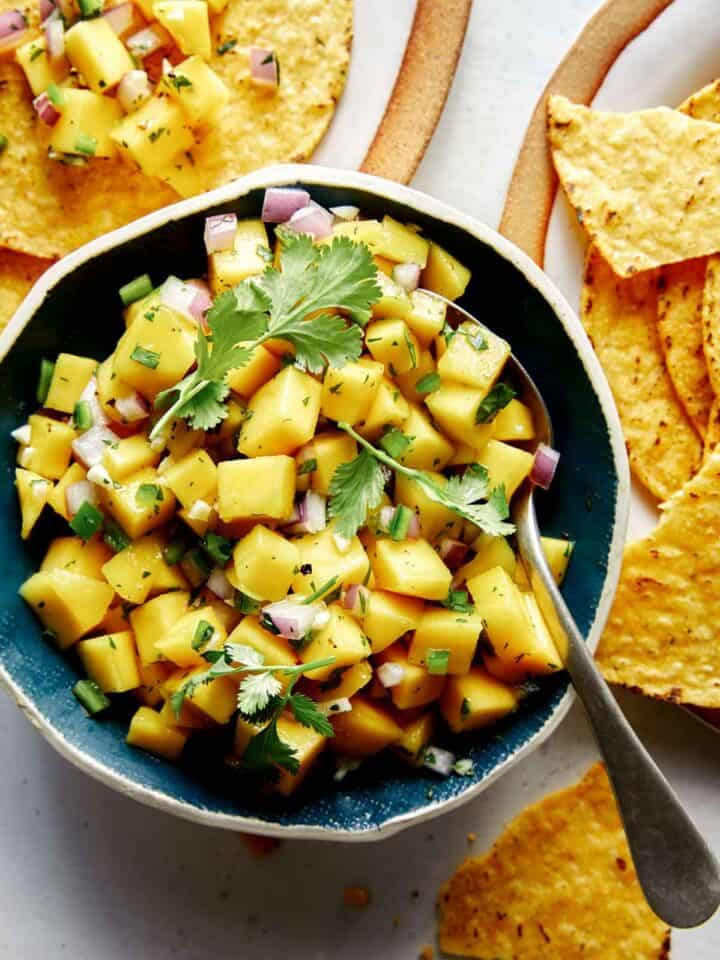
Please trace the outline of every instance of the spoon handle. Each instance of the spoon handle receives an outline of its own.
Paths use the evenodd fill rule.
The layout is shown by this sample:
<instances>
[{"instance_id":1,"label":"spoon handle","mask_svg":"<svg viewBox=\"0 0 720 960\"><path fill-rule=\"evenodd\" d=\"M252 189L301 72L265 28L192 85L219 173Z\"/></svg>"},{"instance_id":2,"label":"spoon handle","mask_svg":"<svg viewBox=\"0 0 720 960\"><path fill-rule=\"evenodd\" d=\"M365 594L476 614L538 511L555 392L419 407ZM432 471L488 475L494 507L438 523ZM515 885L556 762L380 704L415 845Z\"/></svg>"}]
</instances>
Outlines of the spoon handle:
<instances>
[{"instance_id":1,"label":"spoon handle","mask_svg":"<svg viewBox=\"0 0 720 960\"><path fill-rule=\"evenodd\" d=\"M720 869L714 856L665 778L629 724L600 673L564 601L544 556L532 496L520 496L514 511L519 549L540 606L558 645L566 648L559 650L572 683L586 710L613 788L639 880L649 905L659 917L672 926L682 928L699 925L712 916L720 904Z\"/></svg>"}]
</instances>

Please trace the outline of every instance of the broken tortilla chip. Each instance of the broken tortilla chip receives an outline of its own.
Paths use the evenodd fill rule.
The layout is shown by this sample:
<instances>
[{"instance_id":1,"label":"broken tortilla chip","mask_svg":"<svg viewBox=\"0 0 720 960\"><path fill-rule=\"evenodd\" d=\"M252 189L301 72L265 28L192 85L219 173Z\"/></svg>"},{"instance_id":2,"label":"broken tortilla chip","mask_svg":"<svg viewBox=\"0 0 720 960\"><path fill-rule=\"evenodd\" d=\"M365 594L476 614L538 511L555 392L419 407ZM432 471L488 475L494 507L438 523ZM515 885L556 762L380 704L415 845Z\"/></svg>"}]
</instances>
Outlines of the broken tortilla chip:
<instances>
[{"instance_id":1,"label":"broken tortilla chip","mask_svg":"<svg viewBox=\"0 0 720 960\"><path fill-rule=\"evenodd\" d=\"M720 440L720 398L716 398L713 402L704 441L703 455L705 459L710 455Z\"/></svg>"},{"instance_id":2,"label":"broken tortilla chip","mask_svg":"<svg viewBox=\"0 0 720 960\"><path fill-rule=\"evenodd\" d=\"M575 785L549 795L514 818L486 856L466 860L443 889L439 899L441 948L449 954L481 958L512 958L516 960L629 960L660 960L669 956L670 930L648 907L638 882L607 776L601 763L596 765Z\"/></svg>"},{"instance_id":3,"label":"broken tortilla chip","mask_svg":"<svg viewBox=\"0 0 720 960\"><path fill-rule=\"evenodd\" d=\"M226 9L212 20L213 50L209 64L231 91L229 101L192 152L193 164L179 169L176 177L186 179L192 173L193 187L183 186L183 194L199 193L269 164L304 160L313 152L329 125L346 79L352 33L353 0L237 0L229 0ZM0 245L43 257L57 257L102 234L182 197L158 178L146 176L121 159L94 159L82 166L68 166L47 156L49 129L38 120L24 73L11 56L0 59L0 129L9 139L0 159ZM250 82L249 49L252 45L274 50L280 65L281 79L277 92L257 87ZM37 3L0 0L0 11L19 8L35 30L38 20Z\"/></svg>"},{"instance_id":4,"label":"broken tortilla chip","mask_svg":"<svg viewBox=\"0 0 720 960\"><path fill-rule=\"evenodd\" d=\"M703 707L720 708L720 645L717 638L717 625L720 620L720 593L717 586L720 575L720 453L716 450L706 459L696 476L661 506L660 524L646 537L627 546L615 600L595 658L606 679L656 698Z\"/></svg>"},{"instance_id":5,"label":"broken tortilla chip","mask_svg":"<svg viewBox=\"0 0 720 960\"><path fill-rule=\"evenodd\" d=\"M720 395L720 256L708 257L706 268L702 308L702 320L703 346L710 382L715 395Z\"/></svg>"},{"instance_id":6,"label":"broken tortilla chip","mask_svg":"<svg viewBox=\"0 0 720 960\"><path fill-rule=\"evenodd\" d=\"M626 280L617 277L595 248L591 248L587 258L582 298L581 317L608 379L617 405L624 432L630 465L637 479L659 499L664 500L680 488L694 473L701 460L701 442L685 414L664 365L657 324L658 272L647 272Z\"/></svg>"},{"instance_id":7,"label":"broken tortilla chip","mask_svg":"<svg viewBox=\"0 0 720 960\"><path fill-rule=\"evenodd\" d=\"M4 328L38 277L51 265L52 261L44 260L8 250L0 248L0 329Z\"/></svg>"},{"instance_id":8,"label":"broken tortilla chip","mask_svg":"<svg viewBox=\"0 0 720 960\"><path fill-rule=\"evenodd\" d=\"M714 211L720 186L720 126L664 107L622 114L601 112L574 103L558 95L549 98L549 134L554 164L565 192L589 236L617 275L627 277L642 271L720 251L720 220Z\"/></svg>"},{"instance_id":9,"label":"broken tortilla chip","mask_svg":"<svg viewBox=\"0 0 720 960\"><path fill-rule=\"evenodd\" d=\"M685 100L678 108L682 112L696 119L720 123L720 79L706 86Z\"/></svg>"},{"instance_id":10,"label":"broken tortilla chip","mask_svg":"<svg viewBox=\"0 0 720 960\"><path fill-rule=\"evenodd\" d=\"M658 307L657 320L661 346L668 372L678 397L691 421L701 437L705 436L714 396L710 382L703 347L702 310L706 260L702 258L665 267L660 272L658 284Z\"/></svg>"}]
</instances>

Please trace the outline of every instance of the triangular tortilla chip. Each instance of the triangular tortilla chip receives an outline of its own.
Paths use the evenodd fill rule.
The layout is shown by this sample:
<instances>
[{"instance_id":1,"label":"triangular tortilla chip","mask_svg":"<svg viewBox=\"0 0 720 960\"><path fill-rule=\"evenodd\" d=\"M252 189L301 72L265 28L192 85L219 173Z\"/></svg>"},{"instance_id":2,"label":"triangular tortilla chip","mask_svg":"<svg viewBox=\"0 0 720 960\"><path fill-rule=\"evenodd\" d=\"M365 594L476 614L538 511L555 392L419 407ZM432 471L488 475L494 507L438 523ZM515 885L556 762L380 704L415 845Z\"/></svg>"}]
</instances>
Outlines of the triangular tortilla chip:
<instances>
[{"instance_id":1,"label":"triangular tortilla chip","mask_svg":"<svg viewBox=\"0 0 720 960\"><path fill-rule=\"evenodd\" d=\"M720 189L720 125L694 119L665 107L624 114L602 112L578 105L559 95L549 99L549 134L554 163L564 189L587 233L616 273L624 278L642 271L720 251L720 219L715 211Z\"/></svg>"},{"instance_id":2,"label":"triangular tortilla chip","mask_svg":"<svg viewBox=\"0 0 720 960\"><path fill-rule=\"evenodd\" d=\"M214 187L268 164L304 160L312 153L329 125L346 79L352 30L353 0L267 0L231 0L221 15L212 17L213 54L209 63L231 90L230 100L202 142L192 151L199 191ZM8 136L8 144L0 159L0 245L39 256L58 257L87 241L162 206L179 201L180 196L159 179L143 175L121 160L92 160L83 167L66 166L47 157L48 132L38 120L32 105L32 96L23 73L11 56L0 59L0 131ZM282 75L277 93L257 88L250 82L248 48L255 45L276 50ZM0 11L17 8L26 14L34 30L38 24L38 4L32 0L0 0ZM228 50L218 54L218 45Z\"/></svg>"},{"instance_id":3,"label":"triangular tortilla chip","mask_svg":"<svg viewBox=\"0 0 720 960\"><path fill-rule=\"evenodd\" d=\"M0 330L5 326L33 284L44 270L50 266L52 261L43 260L0 248Z\"/></svg>"},{"instance_id":4,"label":"triangular tortilla chip","mask_svg":"<svg viewBox=\"0 0 720 960\"><path fill-rule=\"evenodd\" d=\"M650 910L640 889L607 776L599 763L577 784L550 795L524 811L510 823L487 855L466 860L440 893L440 946L446 953L468 957L525 960L658 960L669 957L670 931Z\"/></svg>"},{"instance_id":5,"label":"triangular tortilla chip","mask_svg":"<svg viewBox=\"0 0 720 960\"><path fill-rule=\"evenodd\" d=\"M702 322L703 346L710 382L715 395L720 395L720 256L715 255L708 258L706 268L702 308Z\"/></svg>"},{"instance_id":6,"label":"triangular tortilla chip","mask_svg":"<svg viewBox=\"0 0 720 960\"><path fill-rule=\"evenodd\" d=\"M680 111L696 119L720 123L720 80L716 80L689 97L678 107Z\"/></svg>"},{"instance_id":7,"label":"triangular tortilla chip","mask_svg":"<svg viewBox=\"0 0 720 960\"><path fill-rule=\"evenodd\" d=\"M619 584L611 612L596 657L606 680L637 690L652 697L705 707L720 707L720 643L717 637L720 612L720 452L716 451L707 458L697 475L663 505L660 523L647 537L626 546Z\"/></svg>"},{"instance_id":8,"label":"triangular tortilla chip","mask_svg":"<svg viewBox=\"0 0 720 960\"><path fill-rule=\"evenodd\" d=\"M701 436L705 435L714 395L710 382L703 348L702 311L706 259L702 258L665 267L660 271L657 314L660 342L667 369L678 397L695 428Z\"/></svg>"},{"instance_id":9,"label":"triangular tortilla chip","mask_svg":"<svg viewBox=\"0 0 720 960\"><path fill-rule=\"evenodd\" d=\"M692 476L701 460L701 441L684 413L664 365L657 326L657 272L647 272L626 280L618 278L593 247L588 254L582 298L581 317L611 386L621 419L631 468L636 477L659 499L664 500L677 490Z\"/></svg>"},{"instance_id":10,"label":"triangular tortilla chip","mask_svg":"<svg viewBox=\"0 0 720 960\"><path fill-rule=\"evenodd\" d=\"M707 429L704 440L703 456L706 458L710 455L720 440L720 398L715 398L710 413Z\"/></svg>"}]
</instances>

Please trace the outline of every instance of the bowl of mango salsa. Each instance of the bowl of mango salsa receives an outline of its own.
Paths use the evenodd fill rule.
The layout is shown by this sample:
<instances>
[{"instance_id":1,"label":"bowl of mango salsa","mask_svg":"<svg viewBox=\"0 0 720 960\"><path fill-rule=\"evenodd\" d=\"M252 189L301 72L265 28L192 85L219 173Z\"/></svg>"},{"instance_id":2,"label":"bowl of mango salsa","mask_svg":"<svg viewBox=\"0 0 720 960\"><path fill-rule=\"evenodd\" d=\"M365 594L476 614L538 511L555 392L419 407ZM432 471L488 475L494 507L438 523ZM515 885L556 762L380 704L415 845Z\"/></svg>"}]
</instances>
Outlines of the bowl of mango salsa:
<instances>
[{"instance_id":1,"label":"bowl of mango salsa","mask_svg":"<svg viewBox=\"0 0 720 960\"><path fill-rule=\"evenodd\" d=\"M475 795L550 733L571 702L560 659L515 547L511 500L522 484L536 483L545 553L589 645L597 643L616 582L627 511L627 474L620 432L607 387L577 320L547 278L519 250L473 219L411 189L357 173L281 165L149 216L72 253L41 278L0 339L5 525L0 670L14 698L53 745L79 767L141 801L205 823L259 833L344 839L374 839L451 808ZM536 379L554 421L557 470L547 473L548 449L538 447L532 413L505 368L511 351ZM450 323L447 306L456 300L480 321Z\"/></svg>"}]
</instances>

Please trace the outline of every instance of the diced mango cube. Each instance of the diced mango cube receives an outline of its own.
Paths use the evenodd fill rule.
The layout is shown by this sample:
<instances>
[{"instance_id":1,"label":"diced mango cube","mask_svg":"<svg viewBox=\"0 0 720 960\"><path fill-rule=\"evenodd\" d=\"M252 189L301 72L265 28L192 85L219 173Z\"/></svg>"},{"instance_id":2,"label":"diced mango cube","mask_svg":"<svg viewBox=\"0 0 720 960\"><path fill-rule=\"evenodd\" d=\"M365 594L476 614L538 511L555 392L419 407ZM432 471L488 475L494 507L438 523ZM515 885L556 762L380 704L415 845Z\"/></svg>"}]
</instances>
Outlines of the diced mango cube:
<instances>
[{"instance_id":1,"label":"diced mango cube","mask_svg":"<svg viewBox=\"0 0 720 960\"><path fill-rule=\"evenodd\" d=\"M184 613L155 643L155 648L161 656L171 660L180 667L187 667L205 664L202 653L209 649L221 649L227 637L226 630L211 606L202 606Z\"/></svg>"},{"instance_id":2,"label":"diced mango cube","mask_svg":"<svg viewBox=\"0 0 720 960\"><path fill-rule=\"evenodd\" d=\"M436 372L436 364L430 349L421 349L418 355L416 367L396 377L395 381L406 400L413 404L421 405L425 400L428 394L419 392L417 388L418 383Z\"/></svg>"},{"instance_id":3,"label":"diced mango cube","mask_svg":"<svg viewBox=\"0 0 720 960\"><path fill-rule=\"evenodd\" d=\"M188 119L182 109L168 98L154 95L141 107L118 122L111 134L112 140L126 157L135 162L146 175L158 175L168 167L176 156L190 150L194 144L194 137ZM182 5L187 5L194 0L183 0Z\"/></svg>"},{"instance_id":4,"label":"diced mango cube","mask_svg":"<svg viewBox=\"0 0 720 960\"><path fill-rule=\"evenodd\" d=\"M335 577L331 590L343 585L366 582L370 569L370 562L361 542L357 536L352 538L347 549L340 549L334 536L334 524L331 523L326 529L315 534L307 534L298 538L294 542L300 553L298 571L293 580L293 590L297 593L313 593Z\"/></svg>"},{"instance_id":5,"label":"diced mango cube","mask_svg":"<svg viewBox=\"0 0 720 960\"><path fill-rule=\"evenodd\" d=\"M248 363L244 366L233 369L227 375L226 380L231 389L246 398L251 397L260 387L274 376L281 368L281 360L263 345L259 345L253 351ZM238 346L244 346L241 342Z\"/></svg>"},{"instance_id":6,"label":"diced mango cube","mask_svg":"<svg viewBox=\"0 0 720 960\"><path fill-rule=\"evenodd\" d=\"M208 4L202 0L160 0L153 4L153 15L169 32L184 55L189 56L196 54L206 60L210 59L212 50L209 19Z\"/></svg>"},{"instance_id":7,"label":"diced mango cube","mask_svg":"<svg viewBox=\"0 0 720 960\"><path fill-rule=\"evenodd\" d=\"M133 474L157 466L162 456L161 452L151 446L147 433L138 433L122 439L107 446L103 454L103 463L113 481L121 482Z\"/></svg>"},{"instance_id":8,"label":"diced mango cube","mask_svg":"<svg viewBox=\"0 0 720 960\"><path fill-rule=\"evenodd\" d=\"M361 695L356 695L351 702L353 707L351 711L336 715L332 719L335 736L330 741L331 749L343 756L362 758L375 754L401 739L403 730L395 721L389 712Z\"/></svg>"},{"instance_id":9,"label":"diced mango cube","mask_svg":"<svg viewBox=\"0 0 720 960\"><path fill-rule=\"evenodd\" d=\"M46 407L68 414L72 414L82 392L87 385L97 366L97 360L65 353L60 353L56 361L50 385L45 403Z\"/></svg>"},{"instance_id":10,"label":"diced mango cube","mask_svg":"<svg viewBox=\"0 0 720 960\"><path fill-rule=\"evenodd\" d=\"M514 576L517 560L516 556L511 546L504 537L494 537L481 533L473 543L472 548L476 551L476 556L459 568L456 575L457 582L463 582L468 581L493 568L499 566L505 570L510 577Z\"/></svg>"},{"instance_id":11,"label":"diced mango cube","mask_svg":"<svg viewBox=\"0 0 720 960\"><path fill-rule=\"evenodd\" d=\"M338 368L329 366L324 377L320 410L323 416L336 421L344 421L353 424L363 419L369 410L376 396L384 371L383 364L364 358L354 362L349 362Z\"/></svg>"},{"instance_id":12,"label":"diced mango cube","mask_svg":"<svg viewBox=\"0 0 720 960\"><path fill-rule=\"evenodd\" d=\"M499 376L510 354L510 345L483 325L472 323L468 321L461 324L450 340L445 351L439 359L437 368L443 380L458 382L474 387L487 394Z\"/></svg>"},{"instance_id":13,"label":"diced mango cube","mask_svg":"<svg viewBox=\"0 0 720 960\"><path fill-rule=\"evenodd\" d=\"M249 457L269 456L276 454L289 454L312 439L316 429L319 414L322 389L321 384L311 376L293 366L287 366L258 390L248 403L247 418L242 425L238 447L239 451Z\"/></svg>"},{"instance_id":14,"label":"diced mango cube","mask_svg":"<svg viewBox=\"0 0 720 960\"><path fill-rule=\"evenodd\" d=\"M411 310L404 318L409 328L415 335L422 346L427 347L442 330L445 324L447 307L443 301L434 297L422 290L414 290L410 295Z\"/></svg>"},{"instance_id":15,"label":"diced mango cube","mask_svg":"<svg viewBox=\"0 0 720 960\"><path fill-rule=\"evenodd\" d=\"M402 428L409 415L409 406L400 389L389 380L383 378L379 385L373 402L362 420L357 424L356 428L361 435L371 440L375 439L387 429L391 427Z\"/></svg>"},{"instance_id":16,"label":"diced mango cube","mask_svg":"<svg viewBox=\"0 0 720 960\"><path fill-rule=\"evenodd\" d=\"M350 613L337 604L331 604L328 608L331 618L327 625L313 632L311 641L300 649L300 658L302 662L333 657L335 662L331 665L309 671L306 675L310 680L326 680L337 669L355 664L367 658L371 652L369 642L359 625Z\"/></svg>"},{"instance_id":17,"label":"diced mango cube","mask_svg":"<svg viewBox=\"0 0 720 960\"><path fill-rule=\"evenodd\" d=\"M21 514L21 539L27 539L41 514L52 490L52 482L36 473L20 468L16 468L15 475L15 481Z\"/></svg>"},{"instance_id":18,"label":"diced mango cube","mask_svg":"<svg viewBox=\"0 0 720 960\"><path fill-rule=\"evenodd\" d=\"M187 611L190 595L184 591L172 591L158 596L135 608L130 614L130 623L134 632L140 661L144 667L161 659L161 655L155 645L157 641L162 639Z\"/></svg>"},{"instance_id":19,"label":"diced mango cube","mask_svg":"<svg viewBox=\"0 0 720 960\"><path fill-rule=\"evenodd\" d=\"M493 435L494 427L493 423L476 423L476 414L485 394L481 390L464 385L451 383L443 385L425 398L425 402L432 415L434 422L454 440L480 449Z\"/></svg>"},{"instance_id":20,"label":"diced mango cube","mask_svg":"<svg viewBox=\"0 0 720 960\"><path fill-rule=\"evenodd\" d=\"M80 642L77 646L79 657L87 673L105 693L117 693L136 688L140 685L140 680L134 636L131 630L118 633L95 637Z\"/></svg>"},{"instance_id":21,"label":"diced mango cube","mask_svg":"<svg viewBox=\"0 0 720 960\"><path fill-rule=\"evenodd\" d=\"M374 552L373 569L379 588L388 591L431 600L446 600L452 579L452 574L426 540L420 539L415 540L395 541L388 538L382 538L377 541Z\"/></svg>"},{"instance_id":22,"label":"diced mango cube","mask_svg":"<svg viewBox=\"0 0 720 960\"><path fill-rule=\"evenodd\" d=\"M400 710L410 709L424 706L438 699L442 693L447 678L443 675L430 674L425 667L410 662L406 648L398 642L380 654L378 658L381 663L395 663L403 669L402 681L390 688L391 698L395 707Z\"/></svg>"},{"instance_id":23,"label":"diced mango cube","mask_svg":"<svg viewBox=\"0 0 720 960\"><path fill-rule=\"evenodd\" d=\"M380 653L409 631L414 630L420 621L424 607L423 600L376 590L371 593L367 602L365 615L362 621L364 630L370 641L373 654Z\"/></svg>"},{"instance_id":24,"label":"diced mango cube","mask_svg":"<svg viewBox=\"0 0 720 960\"><path fill-rule=\"evenodd\" d=\"M394 744L393 751L403 760L413 766L421 766L424 759L424 751L433 738L436 726L435 716L431 710L405 722L401 717L399 721L403 731L403 737Z\"/></svg>"},{"instance_id":25,"label":"diced mango cube","mask_svg":"<svg viewBox=\"0 0 720 960\"><path fill-rule=\"evenodd\" d=\"M494 677L481 667L475 666L466 675L449 677L440 701L440 712L453 733L460 733L488 726L493 724L516 709L519 697L517 691Z\"/></svg>"},{"instance_id":26,"label":"diced mango cube","mask_svg":"<svg viewBox=\"0 0 720 960\"><path fill-rule=\"evenodd\" d=\"M452 610L426 609L415 631L408 652L408 658L411 663L427 667L429 651L447 651L449 655L445 672L449 675L467 673L472 663L483 626L482 618L477 612L461 613Z\"/></svg>"},{"instance_id":27,"label":"diced mango cube","mask_svg":"<svg viewBox=\"0 0 720 960\"><path fill-rule=\"evenodd\" d=\"M445 249L431 241L425 268L422 275L421 282L422 286L451 300L455 300L463 294L471 278L471 272Z\"/></svg>"},{"instance_id":28,"label":"diced mango cube","mask_svg":"<svg viewBox=\"0 0 720 960\"><path fill-rule=\"evenodd\" d=\"M411 404L409 415L403 427L403 434L412 439L410 444L400 457L401 462L411 467L426 470L441 470L447 465L454 451L452 444L432 425L430 419L424 411Z\"/></svg>"},{"instance_id":29,"label":"diced mango cube","mask_svg":"<svg viewBox=\"0 0 720 960\"><path fill-rule=\"evenodd\" d=\"M563 582L574 547L574 542L567 539L547 537L543 536L541 540L546 559L556 581L560 586Z\"/></svg>"},{"instance_id":30,"label":"diced mango cube","mask_svg":"<svg viewBox=\"0 0 720 960\"><path fill-rule=\"evenodd\" d=\"M48 498L48 504L52 509L66 520L70 521L71 517L67 509L66 495L66 491L69 486L86 478L86 471L79 463L73 462L54 486Z\"/></svg>"},{"instance_id":31,"label":"diced mango cube","mask_svg":"<svg viewBox=\"0 0 720 960\"><path fill-rule=\"evenodd\" d=\"M72 453L72 443L76 435L71 425L40 414L33 414L27 419L31 429L30 445L18 449L18 465L48 479L60 479L68 469Z\"/></svg>"},{"instance_id":32,"label":"diced mango cube","mask_svg":"<svg viewBox=\"0 0 720 960\"><path fill-rule=\"evenodd\" d=\"M56 61L51 61L47 54L47 45L44 37L38 36L17 48L15 52L15 59L23 70L34 97L42 94L51 83L59 84L69 74L70 64L65 56Z\"/></svg>"},{"instance_id":33,"label":"diced mango cube","mask_svg":"<svg viewBox=\"0 0 720 960\"><path fill-rule=\"evenodd\" d=\"M352 697L372 680L373 672L371 665L367 660L363 660L341 671L335 680L335 672L327 682L319 684L319 689L312 697L320 702L327 702Z\"/></svg>"},{"instance_id":34,"label":"diced mango cube","mask_svg":"<svg viewBox=\"0 0 720 960\"><path fill-rule=\"evenodd\" d=\"M118 83L125 74L134 69L133 61L127 49L112 29L108 20L98 17L93 19L81 20L69 29L65 36L65 46L67 55L74 68L81 74L92 91L101 94L106 93Z\"/></svg>"},{"instance_id":35,"label":"diced mango cube","mask_svg":"<svg viewBox=\"0 0 720 960\"><path fill-rule=\"evenodd\" d=\"M505 407L498 412L493 421L493 435L495 439L502 441L520 441L534 439L535 431L532 413L528 407L518 399L513 397Z\"/></svg>"},{"instance_id":36,"label":"diced mango cube","mask_svg":"<svg viewBox=\"0 0 720 960\"><path fill-rule=\"evenodd\" d=\"M175 762L180 756L187 740L187 734L176 727L168 725L156 711L146 706L141 706L132 717L126 741L129 745L138 747L159 757Z\"/></svg>"},{"instance_id":37,"label":"diced mango cube","mask_svg":"<svg viewBox=\"0 0 720 960\"><path fill-rule=\"evenodd\" d=\"M197 126L214 123L222 109L229 100L230 93L224 82L212 68L198 56L192 56L175 66L164 79L163 85L169 96L177 102L187 115L192 125Z\"/></svg>"},{"instance_id":38,"label":"diced mango cube","mask_svg":"<svg viewBox=\"0 0 720 960\"><path fill-rule=\"evenodd\" d=\"M228 643L247 645L262 655L266 664L285 665L291 666L297 664L298 657L296 652L287 640L264 629L257 617L246 616L234 629L228 638Z\"/></svg>"},{"instance_id":39,"label":"diced mango cube","mask_svg":"<svg viewBox=\"0 0 720 960\"><path fill-rule=\"evenodd\" d=\"M197 686L189 699L192 706L206 717L219 724L227 724L237 708L237 696L238 680L233 676L221 676L207 684L203 683ZM187 673L185 680L190 679L205 672L208 665L204 663Z\"/></svg>"},{"instance_id":40,"label":"diced mango cube","mask_svg":"<svg viewBox=\"0 0 720 960\"><path fill-rule=\"evenodd\" d=\"M166 523L175 512L175 497L171 490L162 484L161 479L153 469L146 469L130 476L121 484L101 488L101 498L104 505L113 518L131 539L135 540Z\"/></svg>"},{"instance_id":41,"label":"diced mango cube","mask_svg":"<svg viewBox=\"0 0 720 960\"><path fill-rule=\"evenodd\" d=\"M372 305L372 316L377 319L389 318L391 317L403 319L411 312L411 302L406 291L401 287L388 275L381 271L377 275L376 282L381 291L381 297Z\"/></svg>"},{"instance_id":42,"label":"diced mango cube","mask_svg":"<svg viewBox=\"0 0 720 960\"><path fill-rule=\"evenodd\" d=\"M231 580L238 590L256 599L266 601L276 601L284 598L288 592L299 561L299 551L295 544L274 531L258 524L234 546Z\"/></svg>"},{"instance_id":43,"label":"diced mango cube","mask_svg":"<svg viewBox=\"0 0 720 960\"><path fill-rule=\"evenodd\" d=\"M260 220L249 219L238 222L233 248L229 250L220 251L210 254L208 258L208 276L211 289L214 296L226 289L232 288L250 276L263 273L268 264L258 251L259 248L268 248L268 238L265 226Z\"/></svg>"},{"instance_id":44,"label":"diced mango cube","mask_svg":"<svg viewBox=\"0 0 720 960\"><path fill-rule=\"evenodd\" d=\"M316 467L310 474L310 488L323 495L328 495L333 477L338 466L354 459L357 455L357 445L354 439L345 433L337 431L317 434L307 449L311 451L311 456L316 462Z\"/></svg>"},{"instance_id":45,"label":"diced mango cube","mask_svg":"<svg viewBox=\"0 0 720 960\"><path fill-rule=\"evenodd\" d=\"M178 383L187 372L195 360L193 338L174 312L161 306L150 319L144 316L138 319L127 329L118 342L114 357L114 372L124 383L129 385L151 400L161 391Z\"/></svg>"},{"instance_id":46,"label":"diced mango cube","mask_svg":"<svg viewBox=\"0 0 720 960\"><path fill-rule=\"evenodd\" d=\"M278 778L274 784L274 790L284 796L288 796L294 792L310 771L323 750L328 739L323 735L301 724L289 716L282 716L278 721L277 728L278 734L281 740L289 745L294 752L295 759L299 764L299 768L295 774L281 768Z\"/></svg>"},{"instance_id":47,"label":"diced mango cube","mask_svg":"<svg viewBox=\"0 0 720 960\"><path fill-rule=\"evenodd\" d=\"M503 484L508 501L532 469L534 458L529 452L491 438L478 454L478 461L488 470L488 480L490 489Z\"/></svg>"},{"instance_id":48,"label":"diced mango cube","mask_svg":"<svg viewBox=\"0 0 720 960\"><path fill-rule=\"evenodd\" d=\"M204 450L194 450L185 455L182 459L170 465L163 474L164 483L173 491L179 502L188 509L199 499L211 504L215 502L217 495L217 468L214 462Z\"/></svg>"},{"instance_id":49,"label":"diced mango cube","mask_svg":"<svg viewBox=\"0 0 720 960\"><path fill-rule=\"evenodd\" d=\"M392 377L409 371L417 366L420 347L417 339L403 320L390 318L371 322L366 328L365 337L367 348L374 358L386 366Z\"/></svg>"},{"instance_id":50,"label":"diced mango cube","mask_svg":"<svg viewBox=\"0 0 720 960\"><path fill-rule=\"evenodd\" d=\"M249 519L288 519L292 514L294 503L295 481L295 462L290 456L260 456L244 460L222 461L217 467L218 495L218 510L220 518L227 522Z\"/></svg>"},{"instance_id":51,"label":"diced mango cube","mask_svg":"<svg viewBox=\"0 0 720 960\"><path fill-rule=\"evenodd\" d=\"M112 552L99 537L94 537L87 541L83 541L79 536L67 536L52 540L46 552L40 567L40 571L63 570L104 582L103 567L112 556Z\"/></svg>"},{"instance_id":52,"label":"diced mango cube","mask_svg":"<svg viewBox=\"0 0 720 960\"><path fill-rule=\"evenodd\" d=\"M419 520L421 536L430 542L440 535L455 537L459 536L462 526L462 519L455 513L431 498L417 481L398 473L395 478L395 501L413 509ZM442 474L428 470L429 475L441 488L447 484L447 478Z\"/></svg>"},{"instance_id":53,"label":"diced mango cube","mask_svg":"<svg viewBox=\"0 0 720 960\"><path fill-rule=\"evenodd\" d=\"M94 627L102 620L114 597L112 588L92 578L62 570L37 572L22 584L19 592L36 614L48 631L52 633L59 648L64 650Z\"/></svg>"}]
</instances>

